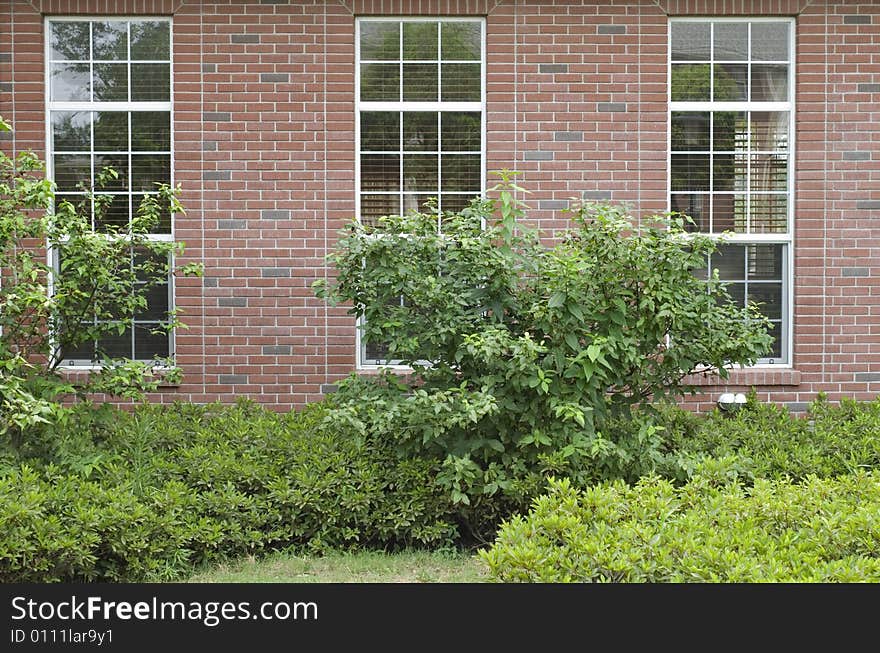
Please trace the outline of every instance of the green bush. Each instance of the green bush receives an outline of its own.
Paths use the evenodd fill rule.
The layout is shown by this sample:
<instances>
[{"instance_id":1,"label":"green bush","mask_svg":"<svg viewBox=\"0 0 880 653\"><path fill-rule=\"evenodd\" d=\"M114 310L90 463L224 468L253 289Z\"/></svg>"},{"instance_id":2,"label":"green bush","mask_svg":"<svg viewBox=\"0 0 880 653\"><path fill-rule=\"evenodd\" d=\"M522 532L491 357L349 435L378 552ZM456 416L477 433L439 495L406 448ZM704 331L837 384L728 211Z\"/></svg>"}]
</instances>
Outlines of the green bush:
<instances>
[{"instance_id":1,"label":"green bush","mask_svg":"<svg viewBox=\"0 0 880 653\"><path fill-rule=\"evenodd\" d=\"M667 407L659 411L658 423L664 427L662 451L655 471L667 477L684 480L690 476L695 465L707 457L718 458L735 458L742 478L802 479L811 474L826 477L849 473L861 469L874 469L880 466L880 399L868 403L844 399L837 405L830 405L821 394L811 405L805 417L792 416L785 407L757 401L752 394L746 406L734 415L718 410L699 416L676 407Z\"/></svg>"},{"instance_id":2,"label":"green bush","mask_svg":"<svg viewBox=\"0 0 880 653\"><path fill-rule=\"evenodd\" d=\"M281 416L244 401L236 406L142 406L130 413L110 408L88 411L80 406L66 423L66 434L55 447L46 446L46 459L14 460L7 451L5 470L0 473L0 581L23 582L171 579L198 564L289 547L306 547L313 551L352 548L393 548L452 545L457 538L454 507L434 481L437 468L428 460L401 460L392 452L322 425L326 409L320 405Z\"/></svg>"},{"instance_id":3,"label":"green bush","mask_svg":"<svg viewBox=\"0 0 880 653\"><path fill-rule=\"evenodd\" d=\"M647 476L633 487L617 481L578 491L567 479L551 482L551 491L534 502L532 511L525 518L518 516L503 525L492 548L479 553L489 566L492 580L513 582L878 582L880 573L880 477L864 471L833 479L806 478L801 484L757 479L751 488L698 474L690 483L678 489L669 481Z\"/></svg>"}]
</instances>

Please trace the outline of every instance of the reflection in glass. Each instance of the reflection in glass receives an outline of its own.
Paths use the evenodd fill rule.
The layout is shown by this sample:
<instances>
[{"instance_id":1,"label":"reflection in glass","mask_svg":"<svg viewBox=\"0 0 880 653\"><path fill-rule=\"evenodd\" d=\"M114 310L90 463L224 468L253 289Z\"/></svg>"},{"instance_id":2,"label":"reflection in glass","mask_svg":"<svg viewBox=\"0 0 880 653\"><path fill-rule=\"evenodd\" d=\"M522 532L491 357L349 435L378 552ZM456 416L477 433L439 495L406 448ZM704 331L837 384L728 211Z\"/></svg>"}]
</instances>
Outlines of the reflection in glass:
<instances>
[{"instance_id":1,"label":"reflection in glass","mask_svg":"<svg viewBox=\"0 0 880 653\"><path fill-rule=\"evenodd\" d=\"M711 26L707 23L675 22L671 24L671 61L708 61L710 57L710 32Z\"/></svg>"},{"instance_id":2,"label":"reflection in glass","mask_svg":"<svg viewBox=\"0 0 880 653\"><path fill-rule=\"evenodd\" d=\"M787 187L787 159L786 155L764 154L756 154L751 157L751 171L750 186L752 191L785 191Z\"/></svg>"},{"instance_id":3,"label":"reflection in glass","mask_svg":"<svg viewBox=\"0 0 880 653\"><path fill-rule=\"evenodd\" d=\"M131 142L132 151L156 151L171 152L171 135L170 112L164 111L154 112L131 112L132 135Z\"/></svg>"},{"instance_id":4,"label":"reflection in glass","mask_svg":"<svg viewBox=\"0 0 880 653\"><path fill-rule=\"evenodd\" d=\"M751 100L757 102L783 102L788 101L788 64L752 64Z\"/></svg>"},{"instance_id":5,"label":"reflection in glass","mask_svg":"<svg viewBox=\"0 0 880 653\"><path fill-rule=\"evenodd\" d=\"M85 61L90 60L90 22L75 22L59 21L50 23L51 27L50 40L50 56L52 60L62 60Z\"/></svg>"},{"instance_id":6,"label":"reflection in glass","mask_svg":"<svg viewBox=\"0 0 880 653\"><path fill-rule=\"evenodd\" d=\"M170 160L170 155L135 155L131 157L131 167L132 190L137 191L156 191L158 183L170 184L171 169Z\"/></svg>"},{"instance_id":7,"label":"reflection in glass","mask_svg":"<svg viewBox=\"0 0 880 653\"><path fill-rule=\"evenodd\" d=\"M478 152L482 150L481 137L481 114L477 112L444 112L441 114L442 138L441 147L444 152Z\"/></svg>"},{"instance_id":8,"label":"reflection in glass","mask_svg":"<svg viewBox=\"0 0 880 653\"><path fill-rule=\"evenodd\" d=\"M481 94L480 64L443 64L441 71L442 82L441 99L445 101L480 101Z\"/></svg>"},{"instance_id":9,"label":"reflection in glass","mask_svg":"<svg viewBox=\"0 0 880 653\"><path fill-rule=\"evenodd\" d=\"M100 230L108 226L123 228L129 224L130 214L130 197L128 194L118 195L103 195L102 193L101 198L105 197L110 199L109 205L105 205L103 199L96 200L95 211L95 229Z\"/></svg>"},{"instance_id":10,"label":"reflection in glass","mask_svg":"<svg viewBox=\"0 0 880 653\"><path fill-rule=\"evenodd\" d=\"M400 95L399 64L361 64L360 91L360 100L365 101L399 101Z\"/></svg>"},{"instance_id":11,"label":"reflection in glass","mask_svg":"<svg viewBox=\"0 0 880 653\"><path fill-rule=\"evenodd\" d=\"M403 64L403 101L436 101L438 97L438 69L437 64Z\"/></svg>"},{"instance_id":12,"label":"reflection in glass","mask_svg":"<svg viewBox=\"0 0 880 653\"><path fill-rule=\"evenodd\" d=\"M748 64L714 64L714 74L713 101L743 101L747 99L748 72Z\"/></svg>"},{"instance_id":13,"label":"reflection in glass","mask_svg":"<svg viewBox=\"0 0 880 653\"><path fill-rule=\"evenodd\" d=\"M728 281L745 280L745 247L738 245L721 245L717 251L711 254L711 265L713 269L717 269L721 280Z\"/></svg>"},{"instance_id":14,"label":"reflection in glass","mask_svg":"<svg viewBox=\"0 0 880 653\"><path fill-rule=\"evenodd\" d=\"M360 133L361 151L398 151L400 143L400 112L360 112Z\"/></svg>"},{"instance_id":15,"label":"reflection in glass","mask_svg":"<svg viewBox=\"0 0 880 653\"><path fill-rule=\"evenodd\" d=\"M692 218L695 224L686 226L687 231L710 231L709 218L709 203L710 195L704 194L672 193L670 205L671 211L683 214Z\"/></svg>"},{"instance_id":16,"label":"reflection in glass","mask_svg":"<svg viewBox=\"0 0 880 653\"><path fill-rule=\"evenodd\" d=\"M407 112L403 114L404 119L403 146L404 151L437 151L438 143L438 115L434 112Z\"/></svg>"},{"instance_id":17,"label":"reflection in glass","mask_svg":"<svg viewBox=\"0 0 880 653\"><path fill-rule=\"evenodd\" d=\"M60 192L80 190L80 183L87 189L91 189L91 158L88 154L74 155L59 155L54 156L54 180Z\"/></svg>"},{"instance_id":18,"label":"reflection in glass","mask_svg":"<svg viewBox=\"0 0 880 653\"><path fill-rule=\"evenodd\" d=\"M709 139L710 129L709 112L671 112L671 150L676 151L707 151L709 147Z\"/></svg>"},{"instance_id":19,"label":"reflection in glass","mask_svg":"<svg viewBox=\"0 0 880 653\"><path fill-rule=\"evenodd\" d=\"M477 155L443 155L442 160L441 191L468 191L479 192L482 185L481 170L481 157Z\"/></svg>"},{"instance_id":20,"label":"reflection in glass","mask_svg":"<svg viewBox=\"0 0 880 653\"><path fill-rule=\"evenodd\" d=\"M75 151L89 151L91 146L91 112L52 111L51 117L53 140L53 148L54 152Z\"/></svg>"},{"instance_id":21,"label":"reflection in glass","mask_svg":"<svg viewBox=\"0 0 880 653\"><path fill-rule=\"evenodd\" d=\"M781 280L783 275L783 246L780 244L771 244L763 245L753 244L747 246L749 251L749 278L761 280Z\"/></svg>"},{"instance_id":22,"label":"reflection in glass","mask_svg":"<svg viewBox=\"0 0 880 653\"><path fill-rule=\"evenodd\" d=\"M672 154L671 159L671 190L676 191L692 191L709 190L709 155L691 154Z\"/></svg>"},{"instance_id":23,"label":"reflection in glass","mask_svg":"<svg viewBox=\"0 0 880 653\"><path fill-rule=\"evenodd\" d=\"M109 177L101 190L114 191L126 191L129 189L128 162L128 154L95 154L94 161L95 183L98 184L98 176L105 167L113 169L117 174L116 178Z\"/></svg>"},{"instance_id":24,"label":"reflection in glass","mask_svg":"<svg viewBox=\"0 0 880 653\"><path fill-rule=\"evenodd\" d=\"M481 53L481 25L471 21L465 22L449 21L441 23L441 56L443 60L479 60Z\"/></svg>"},{"instance_id":25,"label":"reflection in glass","mask_svg":"<svg viewBox=\"0 0 880 653\"><path fill-rule=\"evenodd\" d=\"M435 191L438 184L438 157L435 153L431 155L404 155L403 160L403 176L404 190L409 192L420 191Z\"/></svg>"},{"instance_id":26,"label":"reflection in glass","mask_svg":"<svg viewBox=\"0 0 880 653\"><path fill-rule=\"evenodd\" d=\"M759 304L759 308L763 315L772 320L779 320L782 316L782 283L751 283L749 286L748 296L749 301Z\"/></svg>"},{"instance_id":27,"label":"reflection in glass","mask_svg":"<svg viewBox=\"0 0 880 653\"><path fill-rule=\"evenodd\" d=\"M110 21L106 22L93 22L93 60L126 60L128 56L128 24L123 21Z\"/></svg>"},{"instance_id":28,"label":"reflection in glass","mask_svg":"<svg viewBox=\"0 0 880 653\"><path fill-rule=\"evenodd\" d=\"M748 145L748 125L745 112L733 112L719 111L713 113L713 147L715 151L728 152L746 152Z\"/></svg>"},{"instance_id":29,"label":"reflection in glass","mask_svg":"<svg viewBox=\"0 0 880 653\"><path fill-rule=\"evenodd\" d=\"M710 64L673 64L671 71L671 101L710 101Z\"/></svg>"},{"instance_id":30,"label":"reflection in glass","mask_svg":"<svg viewBox=\"0 0 880 653\"><path fill-rule=\"evenodd\" d=\"M131 101L170 101L170 64L131 64Z\"/></svg>"},{"instance_id":31,"label":"reflection in glass","mask_svg":"<svg viewBox=\"0 0 880 653\"><path fill-rule=\"evenodd\" d=\"M396 155L361 155L361 189L366 192L375 191L398 191L400 187L400 156Z\"/></svg>"},{"instance_id":32,"label":"reflection in glass","mask_svg":"<svg viewBox=\"0 0 880 653\"><path fill-rule=\"evenodd\" d=\"M395 215L400 214L401 210L400 203L400 198L398 194L368 194L361 195L360 216L361 222L368 225L376 225L380 217L388 215Z\"/></svg>"},{"instance_id":33,"label":"reflection in glass","mask_svg":"<svg viewBox=\"0 0 880 653\"><path fill-rule=\"evenodd\" d=\"M751 58L756 61L787 61L789 57L789 23L774 23L756 22L751 25Z\"/></svg>"},{"instance_id":34,"label":"reflection in glass","mask_svg":"<svg viewBox=\"0 0 880 653\"><path fill-rule=\"evenodd\" d=\"M96 152L126 152L128 148L128 124L129 116L128 112L115 112L104 111L95 113L94 128L94 148Z\"/></svg>"},{"instance_id":35,"label":"reflection in glass","mask_svg":"<svg viewBox=\"0 0 880 653\"><path fill-rule=\"evenodd\" d=\"M748 61L749 25L745 22L718 22L714 24L713 51L713 60L718 61Z\"/></svg>"},{"instance_id":36,"label":"reflection in glass","mask_svg":"<svg viewBox=\"0 0 880 653\"><path fill-rule=\"evenodd\" d=\"M403 60L423 60L436 61L438 57L437 47L438 43L438 24L434 22L403 22Z\"/></svg>"},{"instance_id":37,"label":"reflection in glass","mask_svg":"<svg viewBox=\"0 0 880 653\"><path fill-rule=\"evenodd\" d=\"M91 100L91 84L88 64L51 64L50 96L52 101L61 102L86 102Z\"/></svg>"},{"instance_id":38,"label":"reflection in glass","mask_svg":"<svg viewBox=\"0 0 880 653\"><path fill-rule=\"evenodd\" d=\"M124 63L119 64L95 63L93 67L94 101L128 101L128 64Z\"/></svg>"},{"instance_id":39,"label":"reflection in glass","mask_svg":"<svg viewBox=\"0 0 880 653\"><path fill-rule=\"evenodd\" d=\"M170 24L166 21L137 20L130 22L131 59L135 61L152 60L166 61L170 59Z\"/></svg>"},{"instance_id":40,"label":"reflection in glass","mask_svg":"<svg viewBox=\"0 0 880 653\"><path fill-rule=\"evenodd\" d=\"M788 145L788 112L760 112L751 112L751 146L754 151L769 151L786 152Z\"/></svg>"},{"instance_id":41,"label":"reflection in glass","mask_svg":"<svg viewBox=\"0 0 880 653\"><path fill-rule=\"evenodd\" d=\"M360 23L360 60L397 60L400 55L400 28L398 22L379 22L365 21Z\"/></svg>"},{"instance_id":42,"label":"reflection in glass","mask_svg":"<svg viewBox=\"0 0 880 653\"><path fill-rule=\"evenodd\" d=\"M751 199L751 230L756 233L783 233L787 231L788 216L787 218L787 194L771 194L769 195L753 195Z\"/></svg>"},{"instance_id":43,"label":"reflection in glass","mask_svg":"<svg viewBox=\"0 0 880 653\"><path fill-rule=\"evenodd\" d=\"M712 232L719 233L725 231L730 231L743 234L747 228L747 203L745 195L733 194L713 194L713 217Z\"/></svg>"}]
</instances>

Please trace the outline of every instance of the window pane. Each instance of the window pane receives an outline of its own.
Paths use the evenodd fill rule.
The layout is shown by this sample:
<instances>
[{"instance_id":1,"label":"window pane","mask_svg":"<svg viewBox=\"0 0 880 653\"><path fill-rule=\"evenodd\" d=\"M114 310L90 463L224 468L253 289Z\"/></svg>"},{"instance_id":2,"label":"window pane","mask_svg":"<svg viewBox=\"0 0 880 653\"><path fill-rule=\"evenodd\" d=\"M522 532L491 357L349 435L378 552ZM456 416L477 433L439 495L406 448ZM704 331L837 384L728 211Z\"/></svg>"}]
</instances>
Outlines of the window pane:
<instances>
[{"instance_id":1,"label":"window pane","mask_svg":"<svg viewBox=\"0 0 880 653\"><path fill-rule=\"evenodd\" d=\"M408 101L436 101L438 97L438 69L436 64L403 64L403 100Z\"/></svg>"},{"instance_id":2,"label":"window pane","mask_svg":"<svg viewBox=\"0 0 880 653\"><path fill-rule=\"evenodd\" d=\"M131 101L170 101L170 68L168 64L131 64Z\"/></svg>"},{"instance_id":3,"label":"window pane","mask_svg":"<svg viewBox=\"0 0 880 653\"><path fill-rule=\"evenodd\" d=\"M398 191L400 187L400 159L398 155L361 155L361 190L366 192L373 191Z\"/></svg>"},{"instance_id":4,"label":"window pane","mask_svg":"<svg viewBox=\"0 0 880 653\"><path fill-rule=\"evenodd\" d=\"M438 155L405 155L403 159L404 190L409 192L418 191L436 191L438 184Z\"/></svg>"},{"instance_id":5,"label":"window pane","mask_svg":"<svg viewBox=\"0 0 880 653\"><path fill-rule=\"evenodd\" d=\"M441 143L443 152L481 152L481 135L482 131L481 116L480 112L443 112L441 116L441 126L442 130Z\"/></svg>"},{"instance_id":6,"label":"window pane","mask_svg":"<svg viewBox=\"0 0 880 653\"><path fill-rule=\"evenodd\" d=\"M87 154L81 155L55 155L54 160L54 180L59 192L80 190L78 184L83 184L86 189L91 189L91 157Z\"/></svg>"},{"instance_id":7,"label":"window pane","mask_svg":"<svg viewBox=\"0 0 880 653\"><path fill-rule=\"evenodd\" d=\"M89 68L89 64L51 64L50 97L52 101L60 102L67 101L90 101L91 86Z\"/></svg>"},{"instance_id":8,"label":"window pane","mask_svg":"<svg viewBox=\"0 0 880 653\"><path fill-rule=\"evenodd\" d=\"M714 69L714 77L713 100L718 101L743 101L747 99L748 64L715 64Z\"/></svg>"},{"instance_id":9,"label":"window pane","mask_svg":"<svg viewBox=\"0 0 880 653\"><path fill-rule=\"evenodd\" d=\"M124 60L128 58L128 36L127 23L123 21L110 21L106 22L93 22L93 59L98 60Z\"/></svg>"},{"instance_id":10,"label":"window pane","mask_svg":"<svg viewBox=\"0 0 880 653\"><path fill-rule=\"evenodd\" d=\"M726 281L745 280L745 247L737 245L724 245L711 255L711 265L713 269L717 269L719 274L719 278Z\"/></svg>"},{"instance_id":11,"label":"window pane","mask_svg":"<svg viewBox=\"0 0 880 653\"><path fill-rule=\"evenodd\" d=\"M157 183L171 184L171 168L170 155L141 155L133 154L131 159L132 171L131 169L132 191L157 191Z\"/></svg>"},{"instance_id":12,"label":"window pane","mask_svg":"<svg viewBox=\"0 0 880 653\"><path fill-rule=\"evenodd\" d=\"M438 24L434 22L404 22L403 27L403 60L438 60L437 50L438 38Z\"/></svg>"},{"instance_id":13,"label":"window pane","mask_svg":"<svg viewBox=\"0 0 880 653\"><path fill-rule=\"evenodd\" d=\"M132 132L132 151L159 151L170 152L171 146L170 112L131 112Z\"/></svg>"},{"instance_id":14,"label":"window pane","mask_svg":"<svg viewBox=\"0 0 880 653\"><path fill-rule=\"evenodd\" d=\"M131 358L133 354L132 349L132 332L130 327L124 330L122 334L118 335L115 333L105 336L98 341L98 348L99 354L103 354L111 358Z\"/></svg>"},{"instance_id":15,"label":"window pane","mask_svg":"<svg viewBox=\"0 0 880 653\"><path fill-rule=\"evenodd\" d=\"M769 154L752 155L751 162L751 191L783 191L787 189L787 157Z\"/></svg>"},{"instance_id":16,"label":"window pane","mask_svg":"<svg viewBox=\"0 0 880 653\"><path fill-rule=\"evenodd\" d=\"M56 111L51 114L53 141L53 148L54 152L69 151L89 151L91 146L91 112L78 112Z\"/></svg>"},{"instance_id":17,"label":"window pane","mask_svg":"<svg viewBox=\"0 0 880 653\"><path fill-rule=\"evenodd\" d=\"M159 212L159 220L149 232L153 234L167 234L171 232L171 215L170 210L167 205L161 205ZM142 215L141 207L144 200L149 194L155 196L154 192L142 194L134 195L132 199L133 204L132 209L137 215Z\"/></svg>"},{"instance_id":18,"label":"window pane","mask_svg":"<svg viewBox=\"0 0 880 653\"><path fill-rule=\"evenodd\" d=\"M671 119L671 150L676 151L705 151L709 150L710 116L709 112L672 112Z\"/></svg>"},{"instance_id":19,"label":"window pane","mask_svg":"<svg viewBox=\"0 0 880 653\"><path fill-rule=\"evenodd\" d=\"M782 283L750 283L748 291L750 301L758 304L762 314L772 320L777 320L782 318Z\"/></svg>"},{"instance_id":20,"label":"window pane","mask_svg":"<svg viewBox=\"0 0 880 653\"><path fill-rule=\"evenodd\" d=\"M686 225L687 231L709 231L709 195L705 194L695 194L673 193L671 197L670 207L672 211L691 217L694 221L696 225Z\"/></svg>"},{"instance_id":21,"label":"window pane","mask_svg":"<svg viewBox=\"0 0 880 653\"><path fill-rule=\"evenodd\" d=\"M468 206L473 198L479 194L479 192L472 194L464 194L442 193L440 200L440 207L442 211L455 212L459 212Z\"/></svg>"},{"instance_id":22,"label":"window pane","mask_svg":"<svg viewBox=\"0 0 880 653\"><path fill-rule=\"evenodd\" d=\"M745 160L732 154L717 154L713 156L713 178L712 189L718 191L734 191L737 178L744 179L745 175Z\"/></svg>"},{"instance_id":23,"label":"window pane","mask_svg":"<svg viewBox=\"0 0 880 653\"><path fill-rule=\"evenodd\" d=\"M748 61L748 31L749 27L747 22L725 23L714 23L714 45L713 58L717 61Z\"/></svg>"},{"instance_id":24,"label":"window pane","mask_svg":"<svg viewBox=\"0 0 880 653\"><path fill-rule=\"evenodd\" d=\"M95 205L95 229L102 230L109 226L120 228L124 228L129 224L130 218L130 197L127 193L123 195L100 196ZM104 204L104 197L110 200L109 205Z\"/></svg>"},{"instance_id":25,"label":"window pane","mask_svg":"<svg viewBox=\"0 0 880 653\"><path fill-rule=\"evenodd\" d=\"M738 233L744 233L747 227L746 212L747 214L746 199L745 195L723 194L714 194L712 199L713 215L712 232L719 233L725 231L730 231Z\"/></svg>"},{"instance_id":26,"label":"window pane","mask_svg":"<svg viewBox=\"0 0 880 653\"><path fill-rule=\"evenodd\" d=\"M479 192L482 186L481 171L481 157L477 155L444 155L442 159L442 174L441 191L468 191Z\"/></svg>"},{"instance_id":27,"label":"window pane","mask_svg":"<svg viewBox=\"0 0 880 653\"><path fill-rule=\"evenodd\" d=\"M773 244L769 245L749 245L749 278L760 280L781 280L783 277L783 245L779 244Z\"/></svg>"},{"instance_id":28,"label":"window pane","mask_svg":"<svg viewBox=\"0 0 880 653\"><path fill-rule=\"evenodd\" d=\"M361 112L360 117L360 136L361 142L360 149L364 151L389 151L398 152L400 145L400 112Z\"/></svg>"},{"instance_id":29,"label":"window pane","mask_svg":"<svg viewBox=\"0 0 880 653\"><path fill-rule=\"evenodd\" d=\"M365 101L396 101L400 100L399 69L398 64L361 64L361 85L360 100Z\"/></svg>"},{"instance_id":30,"label":"window pane","mask_svg":"<svg viewBox=\"0 0 880 653\"><path fill-rule=\"evenodd\" d=\"M745 112L713 112L713 150L723 152L746 152L748 145L748 125Z\"/></svg>"},{"instance_id":31,"label":"window pane","mask_svg":"<svg viewBox=\"0 0 880 653\"><path fill-rule=\"evenodd\" d=\"M671 61L708 61L710 56L710 25L706 23L676 22L671 24Z\"/></svg>"},{"instance_id":32,"label":"window pane","mask_svg":"<svg viewBox=\"0 0 880 653\"><path fill-rule=\"evenodd\" d=\"M149 320L158 322L167 319L169 307L169 288L167 284L156 284L145 291L145 297L147 301L147 307L135 313L135 320Z\"/></svg>"},{"instance_id":33,"label":"window pane","mask_svg":"<svg viewBox=\"0 0 880 653\"><path fill-rule=\"evenodd\" d=\"M789 61L789 25L785 23L760 23L752 23L751 48L751 59L758 61Z\"/></svg>"},{"instance_id":34,"label":"window pane","mask_svg":"<svg viewBox=\"0 0 880 653\"><path fill-rule=\"evenodd\" d=\"M441 55L443 60L479 60L481 53L481 25L476 22L449 21L441 24Z\"/></svg>"},{"instance_id":35,"label":"window pane","mask_svg":"<svg viewBox=\"0 0 880 653\"><path fill-rule=\"evenodd\" d=\"M382 22L362 21L360 25L360 58L365 61L370 60L397 60L400 55L400 25L396 22Z\"/></svg>"},{"instance_id":36,"label":"window pane","mask_svg":"<svg viewBox=\"0 0 880 653\"><path fill-rule=\"evenodd\" d=\"M403 147L405 151L437 151L438 145L438 115L434 112L406 112L404 118Z\"/></svg>"},{"instance_id":37,"label":"window pane","mask_svg":"<svg viewBox=\"0 0 880 653\"><path fill-rule=\"evenodd\" d=\"M767 356L773 358L782 358L782 326L781 322L774 322L771 326L769 332L773 340L770 351L768 352Z\"/></svg>"},{"instance_id":38,"label":"window pane","mask_svg":"<svg viewBox=\"0 0 880 653\"><path fill-rule=\"evenodd\" d=\"M116 64L97 63L93 65L94 101L128 101L128 63Z\"/></svg>"},{"instance_id":39,"label":"window pane","mask_svg":"<svg viewBox=\"0 0 880 653\"><path fill-rule=\"evenodd\" d=\"M690 191L709 190L709 155L699 155L689 154L685 155L675 154L671 156L671 186L673 191Z\"/></svg>"},{"instance_id":40,"label":"window pane","mask_svg":"<svg viewBox=\"0 0 880 653\"><path fill-rule=\"evenodd\" d=\"M740 308L745 307L745 283L734 283L730 282L725 284L725 289L730 297L730 300L733 305Z\"/></svg>"},{"instance_id":41,"label":"window pane","mask_svg":"<svg viewBox=\"0 0 880 653\"><path fill-rule=\"evenodd\" d=\"M128 154L98 154L94 156L95 176L95 182L97 185L98 177L104 167L108 167L114 170L118 174L116 179L109 178L101 190L114 191L125 191L129 189L128 163Z\"/></svg>"},{"instance_id":42,"label":"window pane","mask_svg":"<svg viewBox=\"0 0 880 653\"><path fill-rule=\"evenodd\" d=\"M131 21L130 26L131 52L131 60L170 60L170 24L166 21Z\"/></svg>"},{"instance_id":43,"label":"window pane","mask_svg":"<svg viewBox=\"0 0 880 653\"><path fill-rule=\"evenodd\" d=\"M401 211L399 194L363 194L361 198L360 212L361 222L369 225L373 225L377 224L378 218L389 215L398 215Z\"/></svg>"},{"instance_id":44,"label":"window pane","mask_svg":"<svg viewBox=\"0 0 880 653\"><path fill-rule=\"evenodd\" d=\"M428 209L425 205L432 197L436 197L436 193L432 194L403 194L403 213L418 212L424 212Z\"/></svg>"},{"instance_id":45,"label":"window pane","mask_svg":"<svg viewBox=\"0 0 880 653\"><path fill-rule=\"evenodd\" d=\"M783 233L787 231L787 196L783 194L774 194L772 195L753 195L751 199L751 230L756 233Z\"/></svg>"},{"instance_id":46,"label":"window pane","mask_svg":"<svg viewBox=\"0 0 880 653\"><path fill-rule=\"evenodd\" d=\"M95 353L95 345L94 341L88 341L77 346L66 349L62 354L66 360L86 361L91 362L97 360Z\"/></svg>"},{"instance_id":47,"label":"window pane","mask_svg":"<svg viewBox=\"0 0 880 653\"><path fill-rule=\"evenodd\" d=\"M96 112L94 124L94 147L96 152L126 152L128 148L128 120L129 116L127 112Z\"/></svg>"},{"instance_id":48,"label":"window pane","mask_svg":"<svg viewBox=\"0 0 880 653\"><path fill-rule=\"evenodd\" d=\"M788 101L788 64L752 64L751 101L783 102Z\"/></svg>"},{"instance_id":49,"label":"window pane","mask_svg":"<svg viewBox=\"0 0 880 653\"><path fill-rule=\"evenodd\" d=\"M751 146L753 150L762 151L772 151L785 152L788 147L788 122L789 116L787 112L751 112Z\"/></svg>"},{"instance_id":50,"label":"window pane","mask_svg":"<svg viewBox=\"0 0 880 653\"><path fill-rule=\"evenodd\" d=\"M76 22L58 21L50 23L50 57L54 60L69 60L86 61L90 59L90 22Z\"/></svg>"},{"instance_id":51,"label":"window pane","mask_svg":"<svg viewBox=\"0 0 880 653\"><path fill-rule=\"evenodd\" d=\"M446 101L480 101L481 93L480 64L443 64L441 72L442 80L442 87L441 100Z\"/></svg>"},{"instance_id":52,"label":"window pane","mask_svg":"<svg viewBox=\"0 0 880 653\"><path fill-rule=\"evenodd\" d=\"M708 101L710 97L710 64L673 64L671 71L672 76L671 85L671 101Z\"/></svg>"},{"instance_id":53,"label":"window pane","mask_svg":"<svg viewBox=\"0 0 880 653\"><path fill-rule=\"evenodd\" d=\"M153 333L152 331L158 328L160 324L135 324L134 334L135 340L134 346L135 348L134 355L136 359L143 360L148 360L156 358L164 358L168 357L170 353L169 346L169 335L163 332Z\"/></svg>"}]
</instances>

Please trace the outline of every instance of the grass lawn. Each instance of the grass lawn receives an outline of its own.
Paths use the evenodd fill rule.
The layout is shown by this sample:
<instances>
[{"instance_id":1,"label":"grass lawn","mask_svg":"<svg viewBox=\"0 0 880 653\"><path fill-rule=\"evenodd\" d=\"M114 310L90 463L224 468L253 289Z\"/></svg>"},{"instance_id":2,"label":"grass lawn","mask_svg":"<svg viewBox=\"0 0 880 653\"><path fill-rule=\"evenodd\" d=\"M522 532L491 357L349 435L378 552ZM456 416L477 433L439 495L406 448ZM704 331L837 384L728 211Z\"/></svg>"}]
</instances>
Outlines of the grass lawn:
<instances>
[{"instance_id":1,"label":"grass lawn","mask_svg":"<svg viewBox=\"0 0 880 653\"><path fill-rule=\"evenodd\" d=\"M258 560L248 559L202 571L187 580L192 583L475 583L486 582L487 571L483 562L474 555L440 552L411 551L392 554L380 552L334 553L319 557L278 554Z\"/></svg>"}]
</instances>

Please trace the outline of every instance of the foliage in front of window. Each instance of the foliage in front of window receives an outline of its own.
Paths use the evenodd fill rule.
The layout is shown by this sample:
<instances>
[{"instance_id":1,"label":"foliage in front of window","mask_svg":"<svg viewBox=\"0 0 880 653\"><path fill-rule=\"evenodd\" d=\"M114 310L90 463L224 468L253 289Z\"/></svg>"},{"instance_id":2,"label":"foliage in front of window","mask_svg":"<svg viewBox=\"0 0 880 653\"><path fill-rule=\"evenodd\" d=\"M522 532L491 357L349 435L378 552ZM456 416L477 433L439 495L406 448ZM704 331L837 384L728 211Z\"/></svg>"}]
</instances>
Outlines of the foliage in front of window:
<instances>
[{"instance_id":1,"label":"foliage in front of window","mask_svg":"<svg viewBox=\"0 0 880 653\"><path fill-rule=\"evenodd\" d=\"M104 366L76 388L61 377L57 371L71 350L84 348L130 329L132 316L147 310L150 289L168 282L172 256L182 252L182 243L156 241L149 236L164 214L182 211L175 189L162 185L157 195L147 195L134 216L124 227L107 226L101 233L92 229L92 209L99 217L110 200L86 188L79 202L55 201L54 185L42 176L43 164L34 154L25 152L13 159L0 154L0 268L3 272L0 299L0 434L20 440L28 429L58 419L65 410L57 400L71 393L81 396L94 391L133 399L156 387L160 380L150 372L159 364L173 380L180 374L169 360L135 361L110 358L99 350L89 353ZM163 333L181 325L173 309L158 327ZM199 264L189 264L176 271L182 274L199 274ZM47 262L46 246L58 262L57 268ZM113 179L115 172L108 169L101 174L103 179ZM10 127L0 119L0 128L6 130Z\"/></svg>"},{"instance_id":2,"label":"foliage in front of window","mask_svg":"<svg viewBox=\"0 0 880 653\"><path fill-rule=\"evenodd\" d=\"M880 499L880 476L861 470L850 475L823 479L811 476L803 482L758 480L748 489L736 481L724 481L711 472L698 474L690 483L680 488L655 477L646 477L631 487L619 481L580 490L565 479L552 482L548 494L537 499L527 517L516 516L502 527L492 548L479 552L489 566L491 579L504 582L795 582L880 582L880 515L876 508Z\"/></svg>"},{"instance_id":3,"label":"foliage in front of window","mask_svg":"<svg viewBox=\"0 0 880 653\"><path fill-rule=\"evenodd\" d=\"M717 245L707 235L684 236L682 217L656 215L638 228L621 207L588 204L573 208L571 229L551 248L521 224L526 209L513 195L520 190L505 174L496 199L476 200L462 213L442 215L443 232L437 233L438 216L431 211L383 219L377 228L352 222L329 259L339 272L332 286L317 282L317 292L332 302L351 302L351 314L365 318L364 340L389 343L389 357L409 363L414 371L406 380L389 375L350 379L341 385L338 416L372 437L395 440L402 455L432 455L445 460L442 481L460 504L519 507L542 486L546 475L570 475L578 484L622 476L630 478L651 470L659 442L656 427L646 420L633 439L616 440L603 428L609 418L628 414L632 405L678 397L689 390L685 377L696 370L717 370L724 378L731 363L753 363L769 346L767 323L754 306L734 307L717 277L701 281L691 273Z\"/></svg>"}]
</instances>

